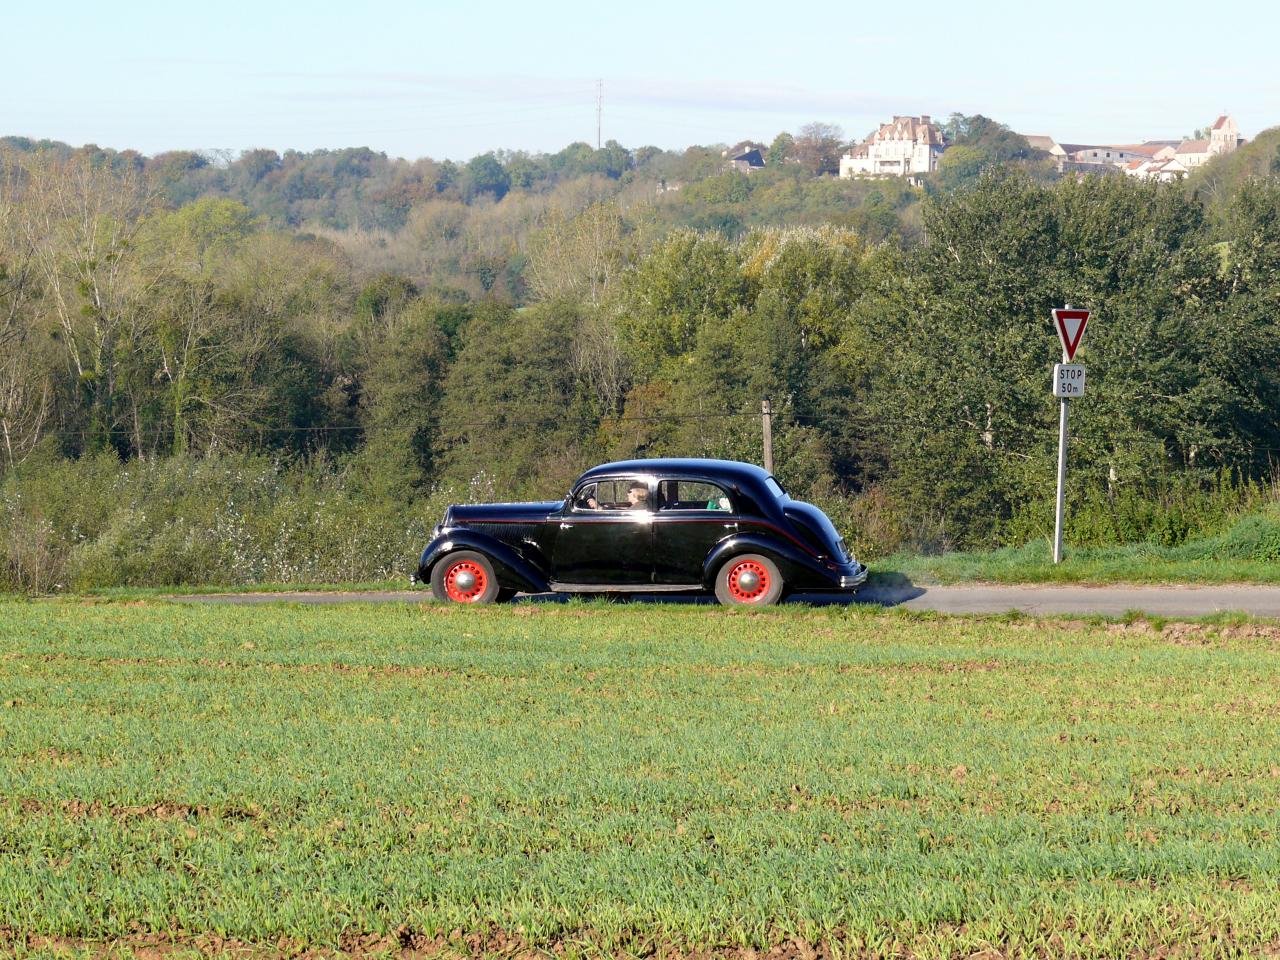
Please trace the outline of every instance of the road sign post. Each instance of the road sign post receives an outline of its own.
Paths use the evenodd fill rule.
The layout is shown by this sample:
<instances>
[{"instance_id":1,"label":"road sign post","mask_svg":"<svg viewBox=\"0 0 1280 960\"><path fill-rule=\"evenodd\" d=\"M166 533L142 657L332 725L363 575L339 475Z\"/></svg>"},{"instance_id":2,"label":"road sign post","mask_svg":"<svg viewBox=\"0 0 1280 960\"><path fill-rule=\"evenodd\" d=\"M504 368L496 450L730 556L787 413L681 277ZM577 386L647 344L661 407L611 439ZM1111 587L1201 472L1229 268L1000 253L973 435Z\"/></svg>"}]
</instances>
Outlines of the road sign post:
<instances>
[{"instance_id":1,"label":"road sign post","mask_svg":"<svg viewBox=\"0 0 1280 960\"><path fill-rule=\"evenodd\" d=\"M1058 565L1062 559L1068 432L1068 405L1071 398L1084 396L1086 378L1084 365L1071 363L1080 344L1090 316L1089 311L1074 309L1069 304L1065 308L1052 310L1052 316L1063 347L1063 361L1053 367L1052 384L1053 395L1060 400L1059 436L1053 562Z\"/></svg>"},{"instance_id":2,"label":"road sign post","mask_svg":"<svg viewBox=\"0 0 1280 960\"><path fill-rule=\"evenodd\" d=\"M1064 397L1060 401L1060 431L1058 453L1056 499L1053 564L1061 563L1062 556L1066 467L1067 459L1068 399Z\"/></svg>"}]
</instances>

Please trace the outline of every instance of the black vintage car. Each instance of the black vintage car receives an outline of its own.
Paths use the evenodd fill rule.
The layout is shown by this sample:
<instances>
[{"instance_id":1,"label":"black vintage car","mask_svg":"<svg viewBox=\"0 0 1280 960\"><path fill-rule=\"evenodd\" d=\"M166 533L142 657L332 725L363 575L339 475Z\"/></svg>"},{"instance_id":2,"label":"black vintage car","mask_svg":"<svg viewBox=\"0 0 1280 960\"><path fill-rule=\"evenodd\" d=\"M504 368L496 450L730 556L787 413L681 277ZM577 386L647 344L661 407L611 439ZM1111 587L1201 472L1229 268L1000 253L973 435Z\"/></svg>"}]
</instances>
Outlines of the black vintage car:
<instances>
[{"instance_id":1,"label":"black vintage car","mask_svg":"<svg viewBox=\"0 0 1280 960\"><path fill-rule=\"evenodd\" d=\"M584 473L563 501L450 506L422 555L417 576L439 599L462 603L483 603L507 599L518 593L713 592L723 604L768 605L792 591L853 591L866 580L866 568L854 559L828 518L817 507L791 499L772 476L758 466L730 461L695 459L650 459L603 464Z\"/></svg>"}]
</instances>

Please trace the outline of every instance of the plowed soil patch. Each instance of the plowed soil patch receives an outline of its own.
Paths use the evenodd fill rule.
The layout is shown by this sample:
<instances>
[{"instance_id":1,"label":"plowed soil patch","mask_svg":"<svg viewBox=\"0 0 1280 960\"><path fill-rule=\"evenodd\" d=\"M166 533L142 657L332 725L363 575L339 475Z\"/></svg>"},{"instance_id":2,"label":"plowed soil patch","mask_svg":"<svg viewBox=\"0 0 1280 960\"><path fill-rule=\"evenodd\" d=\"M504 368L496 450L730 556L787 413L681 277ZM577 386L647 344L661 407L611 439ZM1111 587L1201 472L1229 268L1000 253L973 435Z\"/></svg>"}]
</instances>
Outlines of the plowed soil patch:
<instances>
[{"instance_id":1,"label":"plowed soil patch","mask_svg":"<svg viewBox=\"0 0 1280 960\"><path fill-rule=\"evenodd\" d=\"M102 960L195 960L376 960L541 960L562 957L622 960L650 957L665 960L901 960L952 955L937 951L952 935L965 933L964 926L947 925L910 942L895 940L881 948L869 948L855 943L819 942L791 938L769 946L728 946L700 949L655 939L642 940L625 948L605 949L593 943L590 933L577 933L536 948L519 936L500 931L470 933L454 930L447 936L428 937L403 927L388 935L342 934L337 947L307 945L295 938L283 937L272 943L255 943L212 935L139 934L103 941L66 937L19 937L0 929L0 948L8 955L34 953L44 956L91 957ZM1135 943L1122 956L1136 960L1233 956L1280 957L1280 940L1262 944L1236 943L1229 935L1168 945ZM1016 957L1052 958L1063 955L1065 930L1048 934L1035 950L994 944L979 951L954 954L972 960L1011 960Z\"/></svg>"},{"instance_id":2,"label":"plowed soil patch","mask_svg":"<svg viewBox=\"0 0 1280 960\"><path fill-rule=\"evenodd\" d=\"M206 658L126 657L82 657L64 653L28 655L15 653L5 656L6 660L37 660L41 662L94 664L104 666L181 667L198 666L222 670L256 670L272 673L320 674L328 673L344 675L375 677L418 676L450 677L456 675L454 670L434 666L390 664L368 665L337 662L287 663L251 659L237 660Z\"/></svg>"}]
</instances>

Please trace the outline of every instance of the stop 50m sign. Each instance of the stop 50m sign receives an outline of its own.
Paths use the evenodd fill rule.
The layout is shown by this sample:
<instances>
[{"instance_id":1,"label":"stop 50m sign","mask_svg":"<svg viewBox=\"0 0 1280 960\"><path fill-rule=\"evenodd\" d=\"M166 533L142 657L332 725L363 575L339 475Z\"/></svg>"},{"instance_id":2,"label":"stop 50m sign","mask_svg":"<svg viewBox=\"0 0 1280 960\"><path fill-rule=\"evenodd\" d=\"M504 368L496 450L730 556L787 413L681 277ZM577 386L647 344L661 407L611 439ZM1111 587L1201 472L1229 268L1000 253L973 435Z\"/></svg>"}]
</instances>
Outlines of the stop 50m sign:
<instances>
[{"instance_id":1,"label":"stop 50m sign","mask_svg":"<svg viewBox=\"0 0 1280 960\"><path fill-rule=\"evenodd\" d=\"M1060 363L1053 366L1053 393L1055 397L1068 399L1082 397L1085 392L1086 375L1084 366L1080 364L1064 364Z\"/></svg>"}]
</instances>

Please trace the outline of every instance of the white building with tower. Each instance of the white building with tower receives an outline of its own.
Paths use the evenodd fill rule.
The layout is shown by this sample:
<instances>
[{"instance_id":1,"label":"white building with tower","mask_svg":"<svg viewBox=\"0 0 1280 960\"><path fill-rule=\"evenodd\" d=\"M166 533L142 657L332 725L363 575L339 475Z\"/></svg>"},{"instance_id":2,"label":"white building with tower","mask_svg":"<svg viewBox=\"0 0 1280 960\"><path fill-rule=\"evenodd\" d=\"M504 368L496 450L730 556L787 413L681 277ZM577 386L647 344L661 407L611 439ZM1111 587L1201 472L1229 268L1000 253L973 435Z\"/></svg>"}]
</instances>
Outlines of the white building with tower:
<instances>
[{"instance_id":1,"label":"white building with tower","mask_svg":"<svg viewBox=\"0 0 1280 960\"><path fill-rule=\"evenodd\" d=\"M844 155L839 163L839 175L843 178L863 177L909 176L936 172L938 159L945 148L944 137L940 127L927 115L917 116L896 116Z\"/></svg>"}]
</instances>

